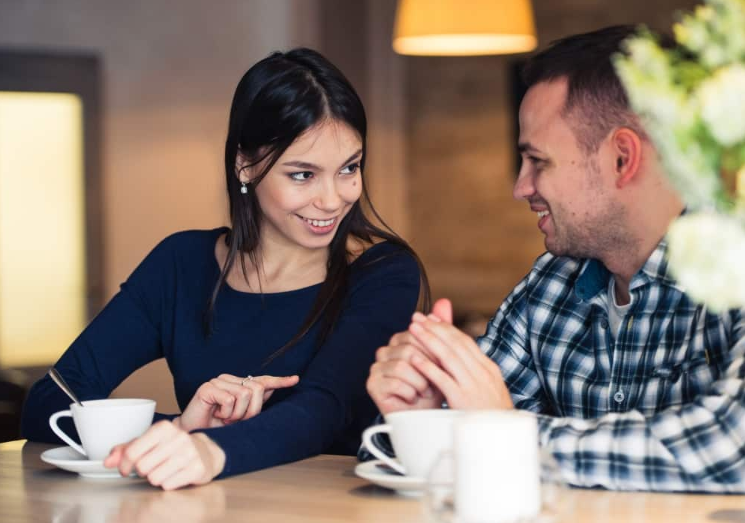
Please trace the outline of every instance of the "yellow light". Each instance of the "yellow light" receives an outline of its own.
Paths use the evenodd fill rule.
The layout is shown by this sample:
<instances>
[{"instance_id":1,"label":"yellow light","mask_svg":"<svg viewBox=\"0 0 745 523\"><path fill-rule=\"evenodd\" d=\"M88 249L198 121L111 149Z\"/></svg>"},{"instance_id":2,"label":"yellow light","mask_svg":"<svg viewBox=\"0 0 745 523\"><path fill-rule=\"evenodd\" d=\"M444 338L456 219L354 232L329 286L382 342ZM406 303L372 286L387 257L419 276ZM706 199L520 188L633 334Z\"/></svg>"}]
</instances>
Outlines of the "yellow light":
<instances>
[{"instance_id":1,"label":"yellow light","mask_svg":"<svg viewBox=\"0 0 745 523\"><path fill-rule=\"evenodd\" d=\"M399 54L458 56L519 53L533 50L537 45L531 0L399 0L394 27L393 48Z\"/></svg>"},{"instance_id":2,"label":"yellow light","mask_svg":"<svg viewBox=\"0 0 745 523\"><path fill-rule=\"evenodd\" d=\"M85 248L82 103L79 97L73 94L0 92L0 367L15 367L50 364L54 361L84 327L86 319L85 295Z\"/></svg>"}]
</instances>

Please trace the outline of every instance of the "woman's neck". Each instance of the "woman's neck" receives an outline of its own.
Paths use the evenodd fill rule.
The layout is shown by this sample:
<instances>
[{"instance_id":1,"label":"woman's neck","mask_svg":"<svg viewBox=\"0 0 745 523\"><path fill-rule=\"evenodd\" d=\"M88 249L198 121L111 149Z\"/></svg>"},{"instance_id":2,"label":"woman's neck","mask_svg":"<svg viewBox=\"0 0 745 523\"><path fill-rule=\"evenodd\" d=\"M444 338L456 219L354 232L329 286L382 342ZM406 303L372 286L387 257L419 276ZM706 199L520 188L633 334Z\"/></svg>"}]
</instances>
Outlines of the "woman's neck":
<instances>
[{"instance_id":1,"label":"woman's neck","mask_svg":"<svg viewBox=\"0 0 745 523\"><path fill-rule=\"evenodd\" d=\"M288 245L263 238L254 254L259 266L254 264L249 256L245 255L246 272L244 276L239 253L226 280L229 285L236 290L244 292L256 292L272 293L289 291L311 286L320 283L325 279L328 256L328 249L307 249L297 245ZM215 253L219 264L223 267L227 258L228 251L223 235L218 240Z\"/></svg>"}]
</instances>

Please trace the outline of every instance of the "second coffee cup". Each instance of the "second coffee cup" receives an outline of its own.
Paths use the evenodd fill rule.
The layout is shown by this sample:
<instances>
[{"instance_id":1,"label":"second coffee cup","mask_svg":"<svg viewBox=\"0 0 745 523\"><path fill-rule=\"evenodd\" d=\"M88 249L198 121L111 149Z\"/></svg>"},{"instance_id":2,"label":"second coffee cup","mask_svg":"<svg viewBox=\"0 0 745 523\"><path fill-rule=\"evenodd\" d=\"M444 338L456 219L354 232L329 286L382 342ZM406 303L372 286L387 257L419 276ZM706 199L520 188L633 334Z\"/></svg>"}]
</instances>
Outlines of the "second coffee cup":
<instances>
[{"instance_id":1,"label":"second coffee cup","mask_svg":"<svg viewBox=\"0 0 745 523\"><path fill-rule=\"evenodd\" d=\"M444 451L452 449L454 422L462 415L464 411L444 409L428 409L424 410L401 411L385 415L385 424L370 427L363 432L363 442L369 452L398 472L411 477L425 478L439 455ZM379 433L389 433L397 460L389 457L374 443L373 436Z\"/></svg>"}]
</instances>

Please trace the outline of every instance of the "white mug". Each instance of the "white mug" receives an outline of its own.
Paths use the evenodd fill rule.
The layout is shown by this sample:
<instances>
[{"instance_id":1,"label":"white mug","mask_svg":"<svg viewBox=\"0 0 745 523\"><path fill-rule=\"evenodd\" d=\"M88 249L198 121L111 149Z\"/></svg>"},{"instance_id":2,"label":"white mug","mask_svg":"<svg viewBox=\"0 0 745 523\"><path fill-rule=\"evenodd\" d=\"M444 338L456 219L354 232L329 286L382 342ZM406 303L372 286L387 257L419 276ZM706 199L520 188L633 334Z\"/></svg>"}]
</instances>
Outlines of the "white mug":
<instances>
[{"instance_id":1,"label":"white mug","mask_svg":"<svg viewBox=\"0 0 745 523\"><path fill-rule=\"evenodd\" d=\"M74 403L70 405L70 410L61 411L52 415L49 420L49 424L54 433L75 450L91 460L103 460L115 445L127 442L142 435L151 426L155 408L155 401L148 399L105 399L103 400L83 401L82 407ZM81 441L81 445L74 441L58 427L57 420L62 417L72 417L77 431Z\"/></svg>"},{"instance_id":2,"label":"white mug","mask_svg":"<svg viewBox=\"0 0 745 523\"><path fill-rule=\"evenodd\" d=\"M452 447L454 422L462 415L464 411L444 409L427 409L423 410L400 411L385 415L385 424L370 427L364 431L362 440L365 446L373 455L401 474L424 479L440 453ZM373 436L379 433L389 433L398 461L389 457L374 444Z\"/></svg>"},{"instance_id":3,"label":"white mug","mask_svg":"<svg viewBox=\"0 0 745 523\"><path fill-rule=\"evenodd\" d=\"M440 455L428 476L429 509L437 521L456 521L460 523L490 523L525 522L536 520L547 505L553 492L553 485L545 485L549 489L542 489L541 480L542 470L552 474L544 480L554 482L556 478L550 454L541 452L539 448L537 419L534 414L522 411L495 411L472 411L457 421L454 427L453 449ZM449 480L438 471L443 468L454 469L454 477Z\"/></svg>"}]
</instances>

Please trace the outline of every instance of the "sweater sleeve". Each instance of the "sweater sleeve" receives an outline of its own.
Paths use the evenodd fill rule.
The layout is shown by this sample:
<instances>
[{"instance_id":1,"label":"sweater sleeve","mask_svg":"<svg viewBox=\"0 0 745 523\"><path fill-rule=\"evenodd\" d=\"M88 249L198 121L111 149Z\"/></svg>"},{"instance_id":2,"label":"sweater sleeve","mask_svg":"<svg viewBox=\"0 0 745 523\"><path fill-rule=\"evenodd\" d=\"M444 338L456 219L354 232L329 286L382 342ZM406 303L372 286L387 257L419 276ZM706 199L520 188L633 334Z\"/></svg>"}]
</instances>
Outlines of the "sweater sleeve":
<instances>
[{"instance_id":1,"label":"sweater sleeve","mask_svg":"<svg viewBox=\"0 0 745 523\"><path fill-rule=\"evenodd\" d=\"M199 430L214 440L226 453L226 462L221 477L247 472L302 459L326 451L343 432L351 428L354 417L362 410L371 411L370 421L374 415L365 387L366 379L377 348L385 344L393 334L406 328L417 303L419 292L419 270L414 258L398 249L392 255L379 259L363 269L364 273L352 287L347 304L341 315L333 332L321 347L292 393L253 418L223 427Z\"/></svg>"},{"instance_id":2,"label":"sweater sleeve","mask_svg":"<svg viewBox=\"0 0 745 523\"><path fill-rule=\"evenodd\" d=\"M56 362L55 366L80 400L105 399L127 376L142 366L163 356L161 333L164 312L170 309L174 278L172 241L166 238L149 254L121 287L119 291ZM30 390L22 413L21 435L28 440L54 443L60 441L49 428L48 419L53 413L70 408L70 400L46 374ZM59 425L70 434L74 434L74 427L70 418L62 418ZM162 419L164 415L156 415L156 419Z\"/></svg>"}]
</instances>

